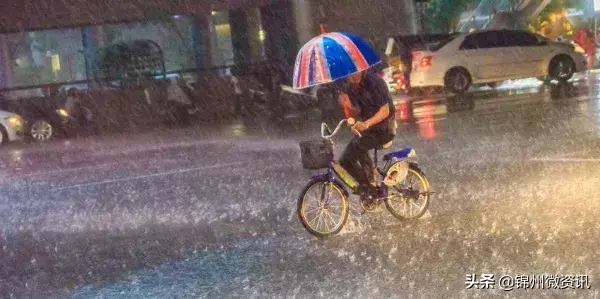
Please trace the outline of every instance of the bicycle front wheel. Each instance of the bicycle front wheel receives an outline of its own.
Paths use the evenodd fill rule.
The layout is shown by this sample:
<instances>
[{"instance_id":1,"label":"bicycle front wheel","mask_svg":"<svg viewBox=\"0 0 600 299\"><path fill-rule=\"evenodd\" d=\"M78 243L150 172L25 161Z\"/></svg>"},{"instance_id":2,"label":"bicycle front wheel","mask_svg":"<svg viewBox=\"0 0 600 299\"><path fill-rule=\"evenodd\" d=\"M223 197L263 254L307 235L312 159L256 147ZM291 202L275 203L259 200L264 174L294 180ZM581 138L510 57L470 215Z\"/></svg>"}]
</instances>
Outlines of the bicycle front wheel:
<instances>
[{"instance_id":1,"label":"bicycle front wheel","mask_svg":"<svg viewBox=\"0 0 600 299\"><path fill-rule=\"evenodd\" d=\"M345 224L347 220L349 212L348 200L341 186L333 182L313 180L305 187L300 196L298 202L298 215L302 224L307 231L313 235L319 237L327 237L339 233Z\"/></svg>"}]
</instances>

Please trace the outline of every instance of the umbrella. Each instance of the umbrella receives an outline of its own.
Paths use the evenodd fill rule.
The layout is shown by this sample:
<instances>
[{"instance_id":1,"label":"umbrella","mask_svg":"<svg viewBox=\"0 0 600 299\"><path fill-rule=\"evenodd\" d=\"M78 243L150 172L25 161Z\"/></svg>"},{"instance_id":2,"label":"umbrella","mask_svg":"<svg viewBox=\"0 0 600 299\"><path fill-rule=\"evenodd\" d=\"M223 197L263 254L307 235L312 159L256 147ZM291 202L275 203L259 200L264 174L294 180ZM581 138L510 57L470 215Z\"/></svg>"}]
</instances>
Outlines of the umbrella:
<instances>
[{"instance_id":1,"label":"umbrella","mask_svg":"<svg viewBox=\"0 0 600 299\"><path fill-rule=\"evenodd\" d=\"M297 56L294 70L293 85L294 89L302 89L310 87L329 83L357 72L364 71L381 62L378 56L368 43L356 36L348 33L329 32L320 35L307 42L300 50Z\"/></svg>"}]
</instances>

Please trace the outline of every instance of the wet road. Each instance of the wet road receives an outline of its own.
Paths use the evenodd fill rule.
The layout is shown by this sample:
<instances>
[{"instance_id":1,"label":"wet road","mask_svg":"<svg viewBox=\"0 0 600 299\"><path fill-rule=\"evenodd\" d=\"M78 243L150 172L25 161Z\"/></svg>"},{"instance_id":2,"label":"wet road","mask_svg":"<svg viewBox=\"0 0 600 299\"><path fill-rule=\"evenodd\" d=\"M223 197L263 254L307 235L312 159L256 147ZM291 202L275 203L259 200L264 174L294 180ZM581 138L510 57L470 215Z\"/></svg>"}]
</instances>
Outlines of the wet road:
<instances>
[{"instance_id":1,"label":"wet road","mask_svg":"<svg viewBox=\"0 0 600 299\"><path fill-rule=\"evenodd\" d=\"M412 146L436 193L432 199L428 216L414 223L397 222L387 211L359 216L357 199L352 197L350 222L340 235L324 240L315 239L303 230L295 211L297 197L310 175L301 168L298 141L318 136L319 118L302 114L277 124L251 123L72 140L43 145L12 144L0 151L0 297L5 298L573 298L597 298L600 293L600 203L597 196L600 191L600 81L591 75L567 86L548 88L505 89L481 92L462 98L418 100L409 109L399 101L397 117L407 121L400 126L394 147ZM524 290L502 291L497 280L494 289L465 289L465 278L469 273L503 275L588 275L590 289ZM346 131L337 144L344 144L351 136Z\"/></svg>"}]
</instances>

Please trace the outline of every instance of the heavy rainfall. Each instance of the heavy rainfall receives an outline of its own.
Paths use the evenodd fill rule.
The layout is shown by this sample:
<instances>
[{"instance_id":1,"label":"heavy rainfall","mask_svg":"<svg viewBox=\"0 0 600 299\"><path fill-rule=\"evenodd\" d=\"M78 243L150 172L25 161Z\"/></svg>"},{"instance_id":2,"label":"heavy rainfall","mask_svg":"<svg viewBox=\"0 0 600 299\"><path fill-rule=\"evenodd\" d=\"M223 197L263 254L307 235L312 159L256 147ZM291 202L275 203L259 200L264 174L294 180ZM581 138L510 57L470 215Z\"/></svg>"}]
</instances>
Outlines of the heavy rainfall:
<instances>
[{"instance_id":1,"label":"heavy rainfall","mask_svg":"<svg viewBox=\"0 0 600 299\"><path fill-rule=\"evenodd\" d=\"M3 4L0 35L0 298L600 298L600 202L600 63L596 0L398 0L150 1L110 1L38 0ZM377 165L358 167L370 174L362 181L347 174L351 147L377 134L373 128L385 123L392 142L377 141ZM317 217L310 220L309 194L313 186L323 186L315 194ZM394 208L394 203L404 204L407 211ZM333 222L331 230L317 228Z\"/></svg>"}]
</instances>

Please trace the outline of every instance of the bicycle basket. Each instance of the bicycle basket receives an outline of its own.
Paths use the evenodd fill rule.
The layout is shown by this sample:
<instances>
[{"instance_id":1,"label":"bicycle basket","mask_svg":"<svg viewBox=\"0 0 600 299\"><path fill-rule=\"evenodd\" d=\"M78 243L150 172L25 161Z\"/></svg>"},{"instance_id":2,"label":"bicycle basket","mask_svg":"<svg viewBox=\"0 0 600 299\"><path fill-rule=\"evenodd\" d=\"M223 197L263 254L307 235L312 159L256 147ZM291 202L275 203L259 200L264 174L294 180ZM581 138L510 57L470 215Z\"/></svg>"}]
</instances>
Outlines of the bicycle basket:
<instances>
[{"instance_id":1,"label":"bicycle basket","mask_svg":"<svg viewBox=\"0 0 600 299\"><path fill-rule=\"evenodd\" d=\"M333 144L329 141L325 139L318 140L313 140L300 142L301 155L303 167L306 169L318 169L327 168L332 161L334 157L333 150Z\"/></svg>"}]
</instances>

